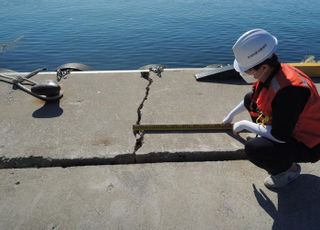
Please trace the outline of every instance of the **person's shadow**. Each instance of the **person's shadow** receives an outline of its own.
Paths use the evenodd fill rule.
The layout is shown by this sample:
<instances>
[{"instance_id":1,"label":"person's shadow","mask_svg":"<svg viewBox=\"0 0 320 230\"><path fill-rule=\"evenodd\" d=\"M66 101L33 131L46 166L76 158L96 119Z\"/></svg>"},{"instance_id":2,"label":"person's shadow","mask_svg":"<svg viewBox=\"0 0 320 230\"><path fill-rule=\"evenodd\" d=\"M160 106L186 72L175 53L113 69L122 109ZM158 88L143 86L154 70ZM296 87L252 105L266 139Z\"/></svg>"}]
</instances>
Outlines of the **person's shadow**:
<instances>
[{"instance_id":1,"label":"person's shadow","mask_svg":"<svg viewBox=\"0 0 320 230\"><path fill-rule=\"evenodd\" d=\"M303 174L293 182L285 187L275 191L278 195L278 209L263 191L261 188L259 192L253 183L254 194L258 202L263 209L274 219L274 223L272 227L273 230L286 229L294 230L295 229L306 229L310 230L315 229L320 229L320 178L316 176L308 174Z\"/></svg>"}]
</instances>

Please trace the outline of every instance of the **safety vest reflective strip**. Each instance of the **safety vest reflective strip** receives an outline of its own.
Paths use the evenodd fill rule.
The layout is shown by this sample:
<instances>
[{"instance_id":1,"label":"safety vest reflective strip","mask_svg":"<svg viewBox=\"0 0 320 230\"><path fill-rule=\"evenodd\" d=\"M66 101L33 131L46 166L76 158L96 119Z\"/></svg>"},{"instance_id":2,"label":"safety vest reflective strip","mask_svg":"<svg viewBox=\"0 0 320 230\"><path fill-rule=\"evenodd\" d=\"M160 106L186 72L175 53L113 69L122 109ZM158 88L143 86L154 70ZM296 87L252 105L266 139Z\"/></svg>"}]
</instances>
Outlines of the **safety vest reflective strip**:
<instances>
[{"instance_id":1,"label":"safety vest reflective strip","mask_svg":"<svg viewBox=\"0 0 320 230\"><path fill-rule=\"evenodd\" d=\"M320 143L320 99L319 94L316 87L312 81L309 77L299 70L291 66L282 63L280 72L272 79L272 80L269 88L264 88L260 93L256 101L257 106L259 111L261 111L265 116L269 117L269 124L272 124L272 102L278 91L285 87L290 86L307 87L310 91L310 95L309 99L296 124L295 128L293 132L293 138L304 143L306 145L311 148Z\"/></svg>"}]
</instances>

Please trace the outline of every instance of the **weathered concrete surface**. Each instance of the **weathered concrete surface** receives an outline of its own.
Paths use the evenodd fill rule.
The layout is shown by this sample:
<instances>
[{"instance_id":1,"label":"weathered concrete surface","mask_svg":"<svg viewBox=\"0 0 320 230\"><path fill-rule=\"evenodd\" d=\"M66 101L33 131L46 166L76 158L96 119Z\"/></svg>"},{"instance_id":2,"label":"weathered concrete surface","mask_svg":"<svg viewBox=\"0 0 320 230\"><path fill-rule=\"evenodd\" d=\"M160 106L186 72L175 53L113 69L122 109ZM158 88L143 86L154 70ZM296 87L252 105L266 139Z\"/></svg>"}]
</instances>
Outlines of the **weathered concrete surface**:
<instances>
[{"instance_id":1,"label":"weathered concrete surface","mask_svg":"<svg viewBox=\"0 0 320 230\"><path fill-rule=\"evenodd\" d=\"M0 110L1 114L0 127L0 167L74 166L79 165L95 165L121 163L133 163L167 161L185 161L235 159L244 159L243 146L243 140L247 135L240 138L233 136L229 133L178 133L146 134L140 138L133 135L132 127L138 120L138 107L141 112L141 124L165 124L184 123L188 124L203 123L220 123L225 115L236 105L250 89L251 85L211 83L197 82L194 77L195 73L203 71L203 69L193 70L188 69L180 70L165 69L160 78L151 72L152 83L141 77L140 73L73 72L68 78L61 81L64 96L59 103L47 104L19 90L13 90L11 85L0 82ZM44 73L32 78L37 81L45 79L55 79L54 73ZM236 117L235 121L250 118L245 112ZM150 84L149 91L145 88Z\"/></svg>"},{"instance_id":2,"label":"weathered concrete surface","mask_svg":"<svg viewBox=\"0 0 320 230\"><path fill-rule=\"evenodd\" d=\"M272 229L319 229L320 189L320 177L319 164L302 164L303 175L291 184L275 193L266 189L262 183L266 173L246 161L233 161L231 162L215 162L126 165L90 167L37 169L12 169L0 170L0 217L1 229L128 229L132 230L137 229L195 229L199 230L210 229Z\"/></svg>"},{"instance_id":3,"label":"weathered concrete surface","mask_svg":"<svg viewBox=\"0 0 320 230\"><path fill-rule=\"evenodd\" d=\"M251 90L251 85L211 83L197 82L194 77L194 74L200 71L182 71L164 72L161 78L153 77L153 83L150 88L148 100L145 102L141 124L175 124L220 123L230 110L242 100L245 94ZM177 134L172 133L168 134L148 134L144 135L144 144L137 153L138 158L142 159L149 154L162 152L173 153L170 157L174 157L174 153L178 153L186 157L192 153L199 154L207 154L207 158L212 153L221 153L225 155L229 153L233 154L243 149L243 143L226 133L207 133L203 134L187 133L181 133ZM236 117L235 121L243 119L250 119L248 113L243 113ZM171 154L168 154L169 159ZM138 156L145 156L140 158Z\"/></svg>"},{"instance_id":4,"label":"weathered concrete surface","mask_svg":"<svg viewBox=\"0 0 320 230\"><path fill-rule=\"evenodd\" d=\"M1 117L0 124L0 156L7 158L29 157L30 156L57 159L92 158L109 158L117 155L130 154L134 151L135 139L131 126L137 122L137 109L145 93L145 88L148 82L137 73L97 74L82 74L72 73L68 78L60 81L64 95L59 104L46 104L20 90L13 90L11 85L0 82L1 97L0 102ZM54 75L41 75L31 78L39 82L43 79L55 79Z\"/></svg>"},{"instance_id":5,"label":"weathered concrete surface","mask_svg":"<svg viewBox=\"0 0 320 230\"><path fill-rule=\"evenodd\" d=\"M266 173L246 161L225 161L219 162L120 165L82 167L29 169L0 169L0 229L262 229L318 229L320 222L318 216L320 204L320 175L319 164L302 164L303 175L291 184L275 193L265 189L262 183ZM81 164L76 160L83 159L91 164L115 163L100 160L128 154L132 160L136 140L132 132L132 126L137 120L137 109L145 95L148 82L137 73L107 74L89 75L74 73L67 79L61 82L65 97L59 103L47 105L19 90L12 90L9 85L0 83L0 109L1 113L0 130L0 157L12 159L26 158L16 167L31 167L26 162L28 157L35 156L32 166L43 165L42 159L71 159L69 166ZM207 83L199 83L194 80L192 71L163 72L161 79L152 75L153 82L142 110L142 124L177 123L217 123L240 101L245 93L250 90L250 86ZM136 152L136 162L145 162L173 160L208 160L212 154L234 155L241 159L242 143L229 135L221 134L169 133L171 134L145 134L142 147ZM54 78L53 75L41 75L33 79ZM249 119L244 113L236 119Z\"/></svg>"}]
</instances>

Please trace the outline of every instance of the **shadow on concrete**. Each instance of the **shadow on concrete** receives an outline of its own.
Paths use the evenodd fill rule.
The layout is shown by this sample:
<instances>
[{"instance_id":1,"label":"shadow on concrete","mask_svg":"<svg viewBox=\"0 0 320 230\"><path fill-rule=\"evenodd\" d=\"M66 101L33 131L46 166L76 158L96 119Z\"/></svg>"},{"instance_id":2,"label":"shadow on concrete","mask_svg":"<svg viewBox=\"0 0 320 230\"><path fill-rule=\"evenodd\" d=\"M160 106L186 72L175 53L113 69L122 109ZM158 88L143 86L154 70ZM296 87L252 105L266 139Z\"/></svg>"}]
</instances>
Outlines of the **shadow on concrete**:
<instances>
[{"instance_id":1,"label":"shadow on concrete","mask_svg":"<svg viewBox=\"0 0 320 230\"><path fill-rule=\"evenodd\" d=\"M226 132L226 134L238 141L244 145L245 145L245 144L247 140L242 137L238 135L233 134L232 130L231 132Z\"/></svg>"},{"instance_id":2,"label":"shadow on concrete","mask_svg":"<svg viewBox=\"0 0 320 230\"><path fill-rule=\"evenodd\" d=\"M253 184L254 194L259 204L274 220L272 228L274 230L281 230L288 229L292 230L299 229L309 229L307 230L319 229L320 223L319 212L320 214L320 178L316 176L308 174L303 174L298 179L287 186L274 192L278 193L278 209L263 191L262 189L257 190Z\"/></svg>"},{"instance_id":3,"label":"shadow on concrete","mask_svg":"<svg viewBox=\"0 0 320 230\"><path fill-rule=\"evenodd\" d=\"M225 66L215 66L215 65L211 67L215 68L214 70L201 72L195 75L195 77L198 82L209 83L231 84L240 85L248 85L248 84L231 65Z\"/></svg>"},{"instance_id":4,"label":"shadow on concrete","mask_svg":"<svg viewBox=\"0 0 320 230\"><path fill-rule=\"evenodd\" d=\"M46 102L42 107L37 110L33 112L32 116L35 118L51 118L60 116L63 114L63 110L60 106L60 102L58 101L54 102Z\"/></svg>"},{"instance_id":5,"label":"shadow on concrete","mask_svg":"<svg viewBox=\"0 0 320 230\"><path fill-rule=\"evenodd\" d=\"M196 80L200 83L211 83L222 84L239 85L249 85L251 84L244 81L244 80L240 78L236 78L220 77L215 76L215 77L208 78L199 80Z\"/></svg>"}]
</instances>

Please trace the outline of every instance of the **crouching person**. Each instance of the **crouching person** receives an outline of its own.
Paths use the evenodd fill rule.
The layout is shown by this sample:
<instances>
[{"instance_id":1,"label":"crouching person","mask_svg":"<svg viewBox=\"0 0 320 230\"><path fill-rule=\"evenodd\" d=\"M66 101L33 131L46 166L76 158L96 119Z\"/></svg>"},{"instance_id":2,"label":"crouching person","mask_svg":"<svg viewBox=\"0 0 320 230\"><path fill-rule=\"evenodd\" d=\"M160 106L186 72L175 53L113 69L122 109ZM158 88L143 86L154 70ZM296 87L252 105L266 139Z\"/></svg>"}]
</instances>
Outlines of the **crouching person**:
<instances>
[{"instance_id":1,"label":"crouching person","mask_svg":"<svg viewBox=\"0 0 320 230\"><path fill-rule=\"evenodd\" d=\"M236 114L246 110L249 111L252 121L243 120L235 123L233 127L234 134L246 129L247 130L257 134L256 138L248 140L245 145L245 151L250 161L257 166L266 170L270 174L264 181L265 186L270 189L283 187L298 177L301 170L299 162L317 162L320 156L320 97L315 85L309 77L299 70L289 65L280 63L275 52L277 48L278 42L276 38L268 32L262 29L254 29L243 34L236 42L233 47L233 51L235 56L234 65L235 70L245 77L251 77L256 79L251 92L247 94L241 102L224 118L223 123L231 123Z\"/></svg>"}]
</instances>

